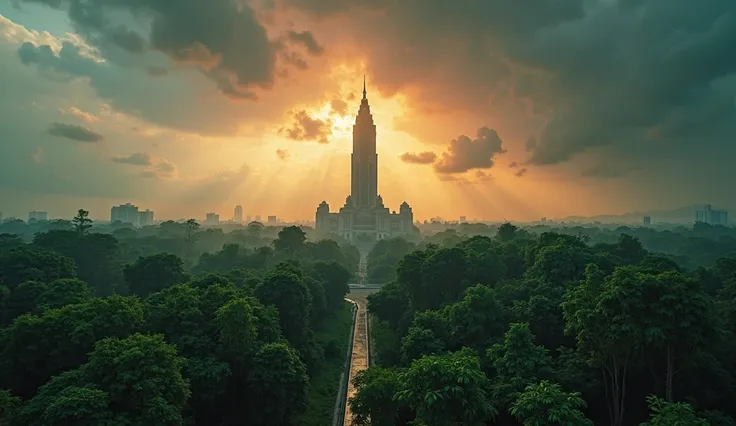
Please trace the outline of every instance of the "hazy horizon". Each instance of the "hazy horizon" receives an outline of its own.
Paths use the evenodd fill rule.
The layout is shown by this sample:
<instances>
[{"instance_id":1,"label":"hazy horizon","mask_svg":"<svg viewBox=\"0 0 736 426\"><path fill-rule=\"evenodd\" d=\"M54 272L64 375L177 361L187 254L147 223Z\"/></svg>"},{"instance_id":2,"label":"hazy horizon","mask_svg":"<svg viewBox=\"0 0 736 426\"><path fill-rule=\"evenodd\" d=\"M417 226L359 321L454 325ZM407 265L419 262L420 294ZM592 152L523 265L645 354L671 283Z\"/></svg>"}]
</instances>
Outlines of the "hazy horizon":
<instances>
[{"instance_id":1,"label":"hazy horizon","mask_svg":"<svg viewBox=\"0 0 736 426\"><path fill-rule=\"evenodd\" d=\"M0 82L0 127L4 144L0 149L0 213L25 219L29 210L47 211L51 217L71 218L79 207L90 211L93 219L109 220L110 207L128 202L155 212L155 219L204 218L205 212L218 212L223 220L231 219L234 205L242 205L244 215L275 215L287 221L312 220L318 204L325 199L333 210L340 209L350 191L351 128L358 109L364 73L378 135L379 193L392 211L406 200L420 221L434 217L522 222L673 209L700 203L736 210L736 193L731 189L736 151L736 61L723 59L736 39L736 2L717 0L694 11L685 0L638 2L572 0L538 4L536 14L490 1L473 1L454 9L439 0L366 2L314 0L245 1L238 7L230 1L211 1L205 10L188 0L171 7L155 1L142 1L137 9L102 0L88 5L89 13L71 14L68 1L24 0L0 4L0 58L6 71Z\"/></svg>"}]
</instances>

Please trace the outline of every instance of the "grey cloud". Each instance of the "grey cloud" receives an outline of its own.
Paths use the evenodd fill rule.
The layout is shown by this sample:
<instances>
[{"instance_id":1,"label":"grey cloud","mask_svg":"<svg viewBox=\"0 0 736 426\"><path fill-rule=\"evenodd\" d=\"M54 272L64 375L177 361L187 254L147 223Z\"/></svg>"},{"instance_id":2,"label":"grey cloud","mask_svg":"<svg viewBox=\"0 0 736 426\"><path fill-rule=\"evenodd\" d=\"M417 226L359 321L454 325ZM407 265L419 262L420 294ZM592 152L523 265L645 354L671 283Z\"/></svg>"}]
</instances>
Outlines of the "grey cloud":
<instances>
[{"instance_id":1,"label":"grey cloud","mask_svg":"<svg viewBox=\"0 0 736 426\"><path fill-rule=\"evenodd\" d=\"M247 97L254 87L270 88L274 80L277 52L280 45L269 40L265 27L259 22L253 9L247 3L227 0L183 0L174 2L154 0L143 0L132 2L113 0L20 0L30 3L42 3L54 8L67 11L70 19L77 29L105 54L105 40L130 52L142 52L146 46L165 54L175 61L197 66L218 85L221 91L239 98ZM118 19L122 12L132 14L140 19L151 20L150 32L147 42L136 32L121 24ZM294 37L309 48L315 48L307 34L295 33Z\"/></svg>"},{"instance_id":2,"label":"grey cloud","mask_svg":"<svg viewBox=\"0 0 736 426\"><path fill-rule=\"evenodd\" d=\"M315 141L321 143L328 143L332 133L331 126L332 124L330 120L323 120L310 117L304 110L294 112L291 127L280 128L279 133L293 140L302 141Z\"/></svg>"},{"instance_id":3,"label":"grey cloud","mask_svg":"<svg viewBox=\"0 0 736 426\"><path fill-rule=\"evenodd\" d=\"M415 102L486 113L493 117L509 114L504 102L522 99L530 101L535 118L528 127L535 132L525 143L530 156L527 164L552 165L574 160L584 151L597 156L607 147L633 157L646 156L658 161L664 151L686 152L696 143L708 151L736 153L726 141L733 140L736 111L733 100L736 95L736 56L730 52L736 43L736 2L729 0L708 0L694 8L692 0L610 1L563 0L554 2L489 0L466 0L455 5L443 0L368 1L350 0L281 0L282 7L298 8L318 18L339 17L350 35L360 41L373 80L387 95L422 84L427 90L418 90ZM366 8L380 9L380 13L363 13ZM665 141L665 146L648 142Z\"/></svg>"},{"instance_id":4,"label":"grey cloud","mask_svg":"<svg viewBox=\"0 0 736 426\"><path fill-rule=\"evenodd\" d=\"M462 173L474 169L484 169L491 168L494 164L494 157L505 152L502 146L502 141L495 130L485 127L477 129L476 136L473 140L469 136L462 135L451 141L447 149L434 164L434 168L437 173L446 174Z\"/></svg>"},{"instance_id":5,"label":"grey cloud","mask_svg":"<svg viewBox=\"0 0 736 426\"><path fill-rule=\"evenodd\" d=\"M146 41L137 33L122 26L109 30L108 36L110 41L117 46L131 53L143 53L146 47Z\"/></svg>"},{"instance_id":6,"label":"grey cloud","mask_svg":"<svg viewBox=\"0 0 736 426\"><path fill-rule=\"evenodd\" d=\"M98 142L104 140L104 136L84 127L78 125L54 122L47 129L47 133L53 136L55 136L69 139L82 142Z\"/></svg>"},{"instance_id":7,"label":"grey cloud","mask_svg":"<svg viewBox=\"0 0 736 426\"><path fill-rule=\"evenodd\" d=\"M113 157L112 161L117 163L134 165L141 166L148 166L154 164L153 158L147 153L140 152L138 153L134 153L128 156Z\"/></svg>"},{"instance_id":8,"label":"grey cloud","mask_svg":"<svg viewBox=\"0 0 736 426\"><path fill-rule=\"evenodd\" d=\"M290 152L289 154L288 150L282 149L277 149L276 152L277 157L282 160L285 160L289 158L290 156Z\"/></svg>"},{"instance_id":9,"label":"grey cloud","mask_svg":"<svg viewBox=\"0 0 736 426\"><path fill-rule=\"evenodd\" d=\"M292 42L303 45L307 50L310 55L320 55L324 52L324 48L318 43L311 32L307 31L298 32L292 31L287 31L286 35L288 39Z\"/></svg>"},{"instance_id":10,"label":"grey cloud","mask_svg":"<svg viewBox=\"0 0 736 426\"><path fill-rule=\"evenodd\" d=\"M166 174L171 174L176 173L177 169L176 165L165 159L160 159L155 166L156 170L161 173Z\"/></svg>"},{"instance_id":11,"label":"grey cloud","mask_svg":"<svg viewBox=\"0 0 736 426\"><path fill-rule=\"evenodd\" d=\"M169 71L165 67L155 66L151 66L146 69L149 76L156 77L163 76L167 75Z\"/></svg>"},{"instance_id":12,"label":"grey cloud","mask_svg":"<svg viewBox=\"0 0 736 426\"><path fill-rule=\"evenodd\" d=\"M520 177L524 176L527 173L528 169L526 168L522 168L517 171L516 170L515 176Z\"/></svg>"},{"instance_id":13,"label":"grey cloud","mask_svg":"<svg viewBox=\"0 0 736 426\"><path fill-rule=\"evenodd\" d=\"M610 162L599 162L592 166L584 168L580 175L587 178L593 178L606 179L617 178L622 176L629 172L635 171L639 169L638 167L632 165L628 166L611 164Z\"/></svg>"},{"instance_id":14,"label":"grey cloud","mask_svg":"<svg viewBox=\"0 0 736 426\"><path fill-rule=\"evenodd\" d=\"M17 54L23 64L37 66L40 72L54 82L64 82L81 78L87 79L96 93L117 110L135 116L141 116L155 123L188 131L214 135L231 134L237 131L230 103L223 99L212 101L209 114L203 112L201 106L193 100L198 87L188 80L186 75L179 75L153 81L145 74L138 75L132 70L100 63L82 55L78 47L65 41L57 55L48 45L36 46L27 42L18 47ZM233 88L234 93L242 93Z\"/></svg>"},{"instance_id":15,"label":"grey cloud","mask_svg":"<svg viewBox=\"0 0 736 426\"><path fill-rule=\"evenodd\" d=\"M143 167L146 167L146 170L140 173L140 177L153 178L166 178L176 176L177 169L176 165L169 161L163 158L156 158L145 152L139 152L124 156L113 157L111 160L117 163Z\"/></svg>"},{"instance_id":16,"label":"grey cloud","mask_svg":"<svg viewBox=\"0 0 736 426\"><path fill-rule=\"evenodd\" d=\"M332 111L342 116L346 115L348 110L348 106L347 102L339 99L333 99L330 104Z\"/></svg>"},{"instance_id":17,"label":"grey cloud","mask_svg":"<svg viewBox=\"0 0 736 426\"><path fill-rule=\"evenodd\" d=\"M516 168L518 165L519 164L515 161L514 161L509 164L509 168Z\"/></svg>"},{"instance_id":18,"label":"grey cloud","mask_svg":"<svg viewBox=\"0 0 736 426\"><path fill-rule=\"evenodd\" d=\"M411 164L429 164L434 163L437 158L437 156L434 152L428 151L427 152L413 153L408 152L401 155L400 158L403 162Z\"/></svg>"}]
</instances>

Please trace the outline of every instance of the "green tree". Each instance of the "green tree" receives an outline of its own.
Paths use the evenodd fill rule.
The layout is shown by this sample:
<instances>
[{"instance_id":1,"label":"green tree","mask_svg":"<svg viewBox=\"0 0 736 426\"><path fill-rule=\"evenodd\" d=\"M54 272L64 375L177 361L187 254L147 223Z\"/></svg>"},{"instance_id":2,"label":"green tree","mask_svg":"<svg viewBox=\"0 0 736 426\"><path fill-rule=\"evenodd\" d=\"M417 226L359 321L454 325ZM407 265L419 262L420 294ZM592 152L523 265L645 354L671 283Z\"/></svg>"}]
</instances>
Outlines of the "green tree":
<instances>
[{"instance_id":1,"label":"green tree","mask_svg":"<svg viewBox=\"0 0 736 426\"><path fill-rule=\"evenodd\" d=\"M462 300L445 307L443 314L447 322L450 336L451 348L458 349L464 346L478 348L486 348L490 341L502 335L506 323L505 318L505 309L498 300L494 289L481 285L477 285L467 289L465 296Z\"/></svg>"},{"instance_id":2,"label":"green tree","mask_svg":"<svg viewBox=\"0 0 736 426\"><path fill-rule=\"evenodd\" d=\"M247 299L241 298L232 300L217 310L217 316L216 320L220 330L219 343L228 359L233 359L242 362L250 357L256 349L258 331L252 307Z\"/></svg>"},{"instance_id":3,"label":"green tree","mask_svg":"<svg viewBox=\"0 0 736 426\"><path fill-rule=\"evenodd\" d=\"M181 259L175 255L164 253L160 253L144 257L139 257L135 263L126 266L123 271L127 285L132 293L144 297L151 293L156 292L169 287L173 285L185 282L188 278L184 270L184 265Z\"/></svg>"},{"instance_id":4,"label":"green tree","mask_svg":"<svg viewBox=\"0 0 736 426\"><path fill-rule=\"evenodd\" d=\"M98 388L89 382L84 371L80 368L65 372L53 378L39 388L38 392L17 414L18 424L63 426L112 424L113 414L110 410L108 393Z\"/></svg>"},{"instance_id":5,"label":"green tree","mask_svg":"<svg viewBox=\"0 0 736 426\"><path fill-rule=\"evenodd\" d=\"M190 395L188 383L184 379L181 372L185 360L177 355L176 347L165 342L163 335L149 335L135 334L124 339L106 338L96 344L87 364L83 368L89 380L108 393L110 409L119 418L126 420L132 424L183 425L181 411Z\"/></svg>"},{"instance_id":6,"label":"green tree","mask_svg":"<svg viewBox=\"0 0 736 426\"><path fill-rule=\"evenodd\" d=\"M419 310L439 308L446 304L459 300L469 284L466 278L466 256L464 251L458 248L437 249L424 263L421 268L421 279L422 291L417 294L417 300L412 299L415 308Z\"/></svg>"},{"instance_id":7,"label":"green tree","mask_svg":"<svg viewBox=\"0 0 736 426\"><path fill-rule=\"evenodd\" d=\"M83 281L76 279L67 279L56 280L48 284L39 295L36 300L36 304L40 310L52 309L61 307L67 305L82 303L89 301L94 296L94 292L93 288Z\"/></svg>"},{"instance_id":8,"label":"green tree","mask_svg":"<svg viewBox=\"0 0 736 426\"><path fill-rule=\"evenodd\" d=\"M534 338L527 323L513 323L505 334L504 342L496 344L487 350L487 354L496 372L494 391L495 399L505 407L509 406L526 387L551 374L550 361L546 348L534 345Z\"/></svg>"},{"instance_id":9,"label":"green tree","mask_svg":"<svg viewBox=\"0 0 736 426\"><path fill-rule=\"evenodd\" d=\"M64 230L52 230L48 232L36 234L33 239L33 246L55 251L74 260L76 264L78 278L88 283L94 288L97 295L106 297L116 291L123 281L120 244L111 234L91 233L81 236L74 231Z\"/></svg>"},{"instance_id":10,"label":"green tree","mask_svg":"<svg viewBox=\"0 0 736 426\"><path fill-rule=\"evenodd\" d=\"M409 309L410 301L408 295L402 287L394 281L390 281L382 286L378 292L368 295L367 300L368 309L371 314L384 321L386 321L393 330L397 330L401 320Z\"/></svg>"},{"instance_id":11,"label":"green tree","mask_svg":"<svg viewBox=\"0 0 736 426\"><path fill-rule=\"evenodd\" d=\"M666 368L665 391L665 400L672 402L674 395L674 377L681 368L692 362L694 357L718 339L720 328L711 299L701 289L698 282L678 271L670 271L655 276L640 274L635 277L639 280L627 281L636 287L630 289L630 301L634 302L626 308L637 311L639 320L643 324L644 343L655 347L664 355Z\"/></svg>"},{"instance_id":12,"label":"green tree","mask_svg":"<svg viewBox=\"0 0 736 426\"><path fill-rule=\"evenodd\" d=\"M649 421L643 423L639 426L710 426L709 422L697 416L694 410L690 404L682 402L669 402L655 396L651 395L647 397L647 402L651 413Z\"/></svg>"},{"instance_id":13,"label":"green tree","mask_svg":"<svg viewBox=\"0 0 736 426\"><path fill-rule=\"evenodd\" d=\"M513 240L516 236L518 229L519 228L513 225L508 222L506 222L499 226L497 233L497 238L503 242L507 242Z\"/></svg>"},{"instance_id":14,"label":"green tree","mask_svg":"<svg viewBox=\"0 0 736 426\"><path fill-rule=\"evenodd\" d=\"M482 371L477 357L465 351L461 351L452 354L440 356L426 356L413 361L409 369L400 375L401 389L396 395L397 399L409 405L416 414L416 420L423 424L435 426L454 426L459 424L471 426L482 426L497 413L491 402L487 389L489 385L488 380Z\"/></svg>"},{"instance_id":15,"label":"green tree","mask_svg":"<svg viewBox=\"0 0 736 426\"><path fill-rule=\"evenodd\" d=\"M550 426L554 425L565 426L593 426L593 422L586 418L580 409L586 406L585 402L578 392L568 393L563 391L560 386L543 380L538 383L528 385L523 392L517 395L516 399L509 411L511 415L521 421L524 426Z\"/></svg>"},{"instance_id":16,"label":"green tree","mask_svg":"<svg viewBox=\"0 0 736 426\"><path fill-rule=\"evenodd\" d=\"M45 283L62 278L75 278L77 270L73 260L58 253L48 250L43 250L26 247L21 247L0 253L0 281L12 291L21 283L27 281L39 281Z\"/></svg>"},{"instance_id":17,"label":"green tree","mask_svg":"<svg viewBox=\"0 0 736 426\"><path fill-rule=\"evenodd\" d=\"M306 234L299 226L288 226L279 231L278 236L273 242L273 246L277 253L283 253L292 256L299 252L303 249L306 238Z\"/></svg>"},{"instance_id":18,"label":"green tree","mask_svg":"<svg viewBox=\"0 0 736 426\"><path fill-rule=\"evenodd\" d=\"M310 310L310 295L307 287L300 276L287 269L277 267L266 275L261 283L256 287L255 292L256 297L265 304L274 306L278 310L281 329L287 341L305 355L308 341Z\"/></svg>"},{"instance_id":19,"label":"green tree","mask_svg":"<svg viewBox=\"0 0 736 426\"><path fill-rule=\"evenodd\" d=\"M576 336L579 347L591 355L593 361L600 365L603 371L607 395L610 421L612 426L622 426L625 411L626 391L629 366L636 354L640 353L642 336L640 324L626 308L631 303L642 303L631 299L628 292L631 268L616 269L613 275L603 280L603 275L599 268L590 264L586 270L586 280L578 286L571 288L566 295L563 304L563 310L566 322L566 330Z\"/></svg>"},{"instance_id":20,"label":"green tree","mask_svg":"<svg viewBox=\"0 0 736 426\"><path fill-rule=\"evenodd\" d=\"M40 389L38 393L23 410L24 424L64 425L93 424L108 424L114 419L114 424L133 425L153 425L180 426L184 424L182 411L190 393L188 384L181 374L184 360L177 356L175 346L165 343L163 335L149 335L135 334L123 339L107 338L97 343L86 364L55 377Z\"/></svg>"},{"instance_id":21,"label":"green tree","mask_svg":"<svg viewBox=\"0 0 736 426\"><path fill-rule=\"evenodd\" d=\"M72 220L73 225L76 233L81 237L85 236L87 232L92 226L92 221L89 217L89 212L83 209L79 209L76 215Z\"/></svg>"},{"instance_id":22,"label":"green tree","mask_svg":"<svg viewBox=\"0 0 736 426\"><path fill-rule=\"evenodd\" d=\"M0 426L11 426L16 423L16 416L22 405L22 401L20 398L13 396L7 389L0 389Z\"/></svg>"},{"instance_id":23,"label":"green tree","mask_svg":"<svg viewBox=\"0 0 736 426\"><path fill-rule=\"evenodd\" d=\"M307 391L309 380L304 363L300 359L299 354L285 343L268 343L261 347L255 355L252 368L249 373L247 383L253 406L259 408L251 411L252 418L249 424L262 425L286 425L307 408Z\"/></svg>"},{"instance_id":24,"label":"green tree","mask_svg":"<svg viewBox=\"0 0 736 426\"><path fill-rule=\"evenodd\" d=\"M353 378L353 384L357 392L349 399L350 409L353 416L351 425L358 426L395 426L397 421L402 415L406 415L407 407L393 397L401 390L400 371L381 367L371 367L360 372Z\"/></svg>"},{"instance_id":25,"label":"green tree","mask_svg":"<svg viewBox=\"0 0 736 426\"><path fill-rule=\"evenodd\" d=\"M328 314L326 299L325 294L325 289L322 282L309 276L302 278L309 290L311 307L311 317L310 322L313 326L316 329L321 327Z\"/></svg>"},{"instance_id":26,"label":"green tree","mask_svg":"<svg viewBox=\"0 0 736 426\"><path fill-rule=\"evenodd\" d=\"M341 309L344 305L344 298L350 292L348 282L351 275L349 271L342 265L334 261L326 262L319 261L314 263L311 268L313 277L321 281L324 288L324 294L326 305L326 309L333 312Z\"/></svg>"},{"instance_id":27,"label":"green tree","mask_svg":"<svg viewBox=\"0 0 736 426\"><path fill-rule=\"evenodd\" d=\"M96 342L107 337L125 337L139 330L144 321L143 306L139 298L114 295L107 298L94 298L84 303L64 306L60 308L47 310L40 316L26 314L17 318L10 327L5 330L5 343L0 354L0 387L10 388L19 396L27 398L33 396L38 386L46 382L53 376L77 367L82 364L93 349Z\"/></svg>"},{"instance_id":28,"label":"green tree","mask_svg":"<svg viewBox=\"0 0 736 426\"><path fill-rule=\"evenodd\" d=\"M48 285L42 282L36 281L27 281L22 283L6 296L3 304L0 310L2 322L2 325L10 324L15 318L25 313L31 313L36 311L39 296L47 290Z\"/></svg>"}]
</instances>

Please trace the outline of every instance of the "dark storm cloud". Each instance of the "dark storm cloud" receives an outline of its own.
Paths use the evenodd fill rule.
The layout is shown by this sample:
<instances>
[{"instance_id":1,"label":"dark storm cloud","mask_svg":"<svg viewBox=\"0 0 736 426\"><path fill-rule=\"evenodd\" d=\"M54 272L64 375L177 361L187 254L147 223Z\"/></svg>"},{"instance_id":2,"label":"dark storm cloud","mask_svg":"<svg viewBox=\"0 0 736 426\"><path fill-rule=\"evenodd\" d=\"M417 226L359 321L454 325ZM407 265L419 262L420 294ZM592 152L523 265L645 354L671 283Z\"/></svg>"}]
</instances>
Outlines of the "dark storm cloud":
<instances>
[{"instance_id":1,"label":"dark storm cloud","mask_svg":"<svg viewBox=\"0 0 736 426\"><path fill-rule=\"evenodd\" d=\"M413 153L408 152L403 154L399 157L403 162L411 164L429 164L434 163L437 158L437 156L434 152L428 151L427 152Z\"/></svg>"},{"instance_id":2,"label":"dark storm cloud","mask_svg":"<svg viewBox=\"0 0 736 426\"><path fill-rule=\"evenodd\" d=\"M462 135L451 141L447 149L434 164L434 168L437 173L446 174L463 173L473 169L486 169L491 168L494 164L494 156L505 152L502 146L502 141L495 130L485 127L479 128L474 139L464 135Z\"/></svg>"},{"instance_id":3,"label":"dark storm cloud","mask_svg":"<svg viewBox=\"0 0 736 426\"><path fill-rule=\"evenodd\" d=\"M163 67L151 66L146 69L146 70L149 76L156 77L164 76L168 74L168 70L167 69Z\"/></svg>"},{"instance_id":4,"label":"dark storm cloud","mask_svg":"<svg viewBox=\"0 0 736 426\"><path fill-rule=\"evenodd\" d=\"M132 70L97 61L84 55L79 46L65 41L57 55L48 45L36 45L26 42L19 47L17 53L21 62L26 65L34 65L51 81L63 82L82 78L88 81L97 94L118 111L141 117L164 126L211 135L234 134L237 129L230 109L230 103L223 99L218 99L209 104L215 107L204 111L199 103L193 102L192 95L198 88L186 86L192 82L179 75L152 81L150 70L146 69L146 74L137 74ZM236 96L251 92L238 92L234 89Z\"/></svg>"},{"instance_id":5,"label":"dark storm cloud","mask_svg":"<svg viewBox=\"0 0 736 426\"><path fill-rule=\"evenodd\" d=\"M529 100L541 126L531 129L526 145L531 155L527 164L548 165L569 161L578 154L596 148L614 149L634 155L655 155L664 149L683 152L695 142L712 152L728 149L732 154L735 148L727 144L736 132L736 112L733 99L736 94L736 55L731 53L736 42L736 3L732 0L706 0L695 4L690 0L653 0L649 1L577 0L544 1L468 0L457 2L442 0L342 0L281 0L281 6L299 9L319 18L346 19L367 58L372 80L388 95L418 83L428 90L418 90L416 103L430 101L449 108L503 114L502 102L521 98ZM665 146L646 145L637 151L631 148L658 137L665 142Z\"/></svg>"},{"instance_id":6,"label":"dark storm cloud","mask_svg":"<svg viewBox=\"0 0 736 426\"><path fill-rule=\"evenodd\" d=\"M134 165L141 166L146 166L153 165L154 161L152 157L148 154L143 152L135 153L127 156L112 157L112 161L117 163Z\"/></svg>"},{"instance_id":7,"label":"dark storm cloud","mask_svg":"<svg viewBox=\"0 0 736 426\"><path fill-rule=\"evenodd\" d=\"M104 136L84 127L78 125L55 122L48 126L47 131L50 135L69 139L82 142L98 142L104 140Z\"/></svg>"},{"instance_id":8,"label":"dark storm cloud","mask_svg":"<svg viewBox=\"0 0 736 426\"><path fill-rule=\"evenodd\" d=\"M288 31L286 34L287 37L291 42L303 45L307 50L310 55L319 55L323 53L324 49L315 39L312 33L308 31L297 32L293 31Z\"/></svg>"},{"instance_id":9,"label":"dark storm cloud","mask_svg":"<svg viewBox=\"0 0 736 426\"><path fill-rule=\"evenodd\" d=\"M252 88L270 88L274 81L277 53L282 48L279 43L270 41L265 28L258 20L253 9L246 2L226 0L182 0L178 1L140 0L132 2L120 0L21 0L30 3L42 3L54 8L67 11L70 19L78 31L82 34L106 56L107 41L130 52L141 53L148 45L155 50L162 52L175 61L199 67L205 74L213 80L224 94L239 99L253 99ZM139 18L150 19L151 25L147 41L140 34L118 23L115 19L122 13L128 13ZM304 45L310 53L317 54L321 52L321 48L310 32L290 33L286 36L294 42Z\"/></svg>"},{"instance_id":10,"label":"dark storm cloud","mask_svg":"<svg viewBox=\"0 0 736 426\"><path fill-rule=\"evenodd\" d=\"M332 124L330 120L324 120L310 117L305 110L294 112L292 119L292 124L288 127L280 128L279 133L293 140L300 141L315 141L319 143L328 143L332 133L331 126Z\"/></svg>"}]
</instances>

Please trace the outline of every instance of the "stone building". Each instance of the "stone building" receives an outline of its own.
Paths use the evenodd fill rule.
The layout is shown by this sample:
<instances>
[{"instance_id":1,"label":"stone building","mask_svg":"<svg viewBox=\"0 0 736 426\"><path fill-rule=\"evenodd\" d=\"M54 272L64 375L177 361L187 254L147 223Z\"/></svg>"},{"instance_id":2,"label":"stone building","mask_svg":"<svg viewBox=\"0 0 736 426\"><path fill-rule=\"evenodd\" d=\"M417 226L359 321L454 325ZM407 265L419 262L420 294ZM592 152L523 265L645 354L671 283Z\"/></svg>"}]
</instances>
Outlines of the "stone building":
<instances>
[{"instance_id":1,"label":"stone building","mask_svg":"<svg viewBox=\"0 0 736 426\"><path fill-rule=\"evenodd\" d=\"M351 193L347 196L344 206L337 212L331 212L328 204L324 201L317 207L315 229L320 232L337 234L349 241L356 243L371 243L391 237L410 234L414 232L412 208L405 202L401 203L398 213L390 211L384 204L382 198L378 193L378 156L376 148L376 129L367 99L364 80L363 96L353 129L353 151L351 157Z\"/></svg>"}]
</instances>

